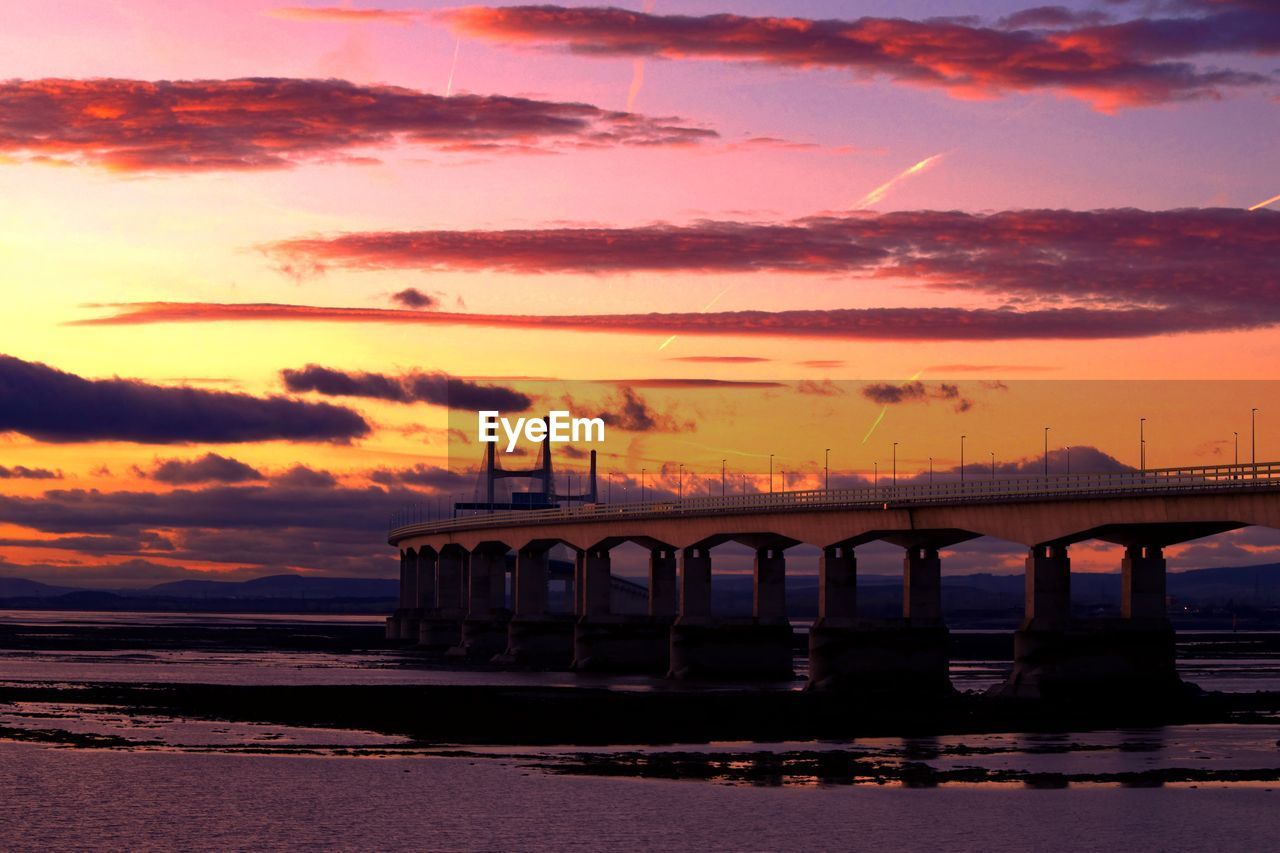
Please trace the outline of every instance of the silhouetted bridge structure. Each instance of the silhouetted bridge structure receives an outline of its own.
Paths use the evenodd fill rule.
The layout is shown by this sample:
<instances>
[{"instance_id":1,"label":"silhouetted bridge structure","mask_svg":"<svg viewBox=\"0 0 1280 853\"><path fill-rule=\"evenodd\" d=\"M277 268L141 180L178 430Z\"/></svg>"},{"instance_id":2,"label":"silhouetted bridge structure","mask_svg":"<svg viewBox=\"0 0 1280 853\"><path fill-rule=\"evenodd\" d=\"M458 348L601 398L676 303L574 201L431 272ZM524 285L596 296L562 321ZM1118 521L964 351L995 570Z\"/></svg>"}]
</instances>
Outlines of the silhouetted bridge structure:
<instances>
[{"instance_id":1,"label":"silhouetted bridge structure","mask_svg":"<svg viewBox=\"0 0 1280 853\"><path fill-rule=\"evenodd\" d=\"M983 536L1027 546L1025 618L1015 637L1015 666L1006 691L1034 696L1085 683L1145 690L1175 686L1174 637L1166 612L1164 547L1251 525L1280 527L1280 462L1133 472L1063 475L747 495L478 514L438 521L393 524L388 541L401 552L401 606L388 621L388 637L465 655L531 665L607 671L665 671L674 677L782 677L792 673L792 629L786 614L786 550L803 543L818 547L819 611L809 637L811 686L928 691L949 689L947 631L942 615L940 550ZM1070 607L1070 547L1091 539L1123 545L1121 618L1073 620ZM878 539L904 548L902 617L892 619L860 619L856 599L857 547ZM731 540L755 549L751 618L718 619L711 610L712 552ZM628 541L650 550L646 613L620 614L609 551ZM549 551L560 544L573 550L572 614L551 614L548 607Z\"/></svg>"}]
</instances>

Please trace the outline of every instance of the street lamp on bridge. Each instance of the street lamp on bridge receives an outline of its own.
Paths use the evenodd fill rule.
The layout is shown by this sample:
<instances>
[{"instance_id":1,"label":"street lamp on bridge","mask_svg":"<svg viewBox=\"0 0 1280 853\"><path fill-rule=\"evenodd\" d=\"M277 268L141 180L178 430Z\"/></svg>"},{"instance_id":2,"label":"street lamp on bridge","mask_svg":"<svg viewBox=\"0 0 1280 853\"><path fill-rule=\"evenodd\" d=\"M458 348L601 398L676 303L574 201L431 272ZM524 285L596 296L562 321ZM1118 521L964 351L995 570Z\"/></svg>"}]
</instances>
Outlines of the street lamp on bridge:
<instances>
[{"instance_id":1,"label":"street lamp on bridge","mask_svg":"<svg viewBox=\"0 0 1280 853\"><path fill-rule=\"evenodd\" d=\"M830 448L826 448L824 454L824 490L829 490L829 460Z\"/></svg>"},{"instance_id":2,"label":"street lamp on bridge","mask_svg":"<svg viewBox=\"0 0 1280 853\"><path fill-rule=\"evenodd\" d=\"M1043 455L1044 475L1047 478L1049 474L1049 461L1048 438L1050 427L1046 426L1044 428L1044 451Z\"/></svg>"},{"instance_id":3,"label":"street lamp on bridge","mask_svg":"<svg viewBox=\"0 0 1280 853\"><path fill-rule=\"evenodd\" d=\"M774 481L773 472L773 466L774 454L769 454L769 493L772 495L774 490L773 485Z\"/></svg>"},{"instance_id":4,"label":"street lamp on bridge","mask_svg":"<svg viewBox=\"0 0 1280 853\"><path fill-rule=\"evenodd\" d=\"M964 444L967 436L962 434L960 437L960 463L959 467L960 479L960 484L964 483L965 466L964 455Z\"/></svg>"},{"instance_id":5,"label":"street lamp on bridge","mask_svg":"<svg viewBox=\"0 0 1280 853\"><path fill-rule=\"evenodd\" d=\"M683 501L683 484L684 464L679 464L679 484L678 488L679 500Z\"/></svg>"},{"instance_id":6,"label":"street lamp on bridge","mask_svg":"<svg viewBox=\"0 0 1280 853\"><path fill-rule=\"evenodd\" d=\"M991 461L991 475L993 482L996 478L996 459L994 451L990 451Z\"/></svg>"},{"instance_id":7,"label":"street lamp on bridge","mask_svg":"<svg viewBox=\"0 0 1280 853\"><path fill-rule=\"evenodd\" d=\"M1257 475L1256 448L1256 415L1260 410L1256 408L1251 408L1251 464L1253 467L1253 472L1255 479Z\"/></svg>"},{"instance_id":8,"label":"street lamp on bridge","mask_svg":"<svg viewBox=\"0 0 1280 853\"><path fill-rule=\"evenodd\" d=\"M722 458L722 471L721 494L722 499L726 494L726 470L727 460Z\"/></svg>"},{"instance_id":9,"label":"street lamp on bridge","mask_svg":"<svg viewBox=\"0 0 1280 853\"><path fill-rule=\"evenodd\" d=\"M644 504L646 497L646 479L647 469L642 468L641 485L641 503Z\"/></svg>"},{"instance_id":10,"label":"street lamp on bridge","mask_svg":"<svg viewBox=\"0 0 1280 853\"><path fill-rule=\"evenodd\" d=\"M1140 420L1140 473L1145 475L1145 424L1146 418L1142 417Z\"/></svg>"}]
</instances>

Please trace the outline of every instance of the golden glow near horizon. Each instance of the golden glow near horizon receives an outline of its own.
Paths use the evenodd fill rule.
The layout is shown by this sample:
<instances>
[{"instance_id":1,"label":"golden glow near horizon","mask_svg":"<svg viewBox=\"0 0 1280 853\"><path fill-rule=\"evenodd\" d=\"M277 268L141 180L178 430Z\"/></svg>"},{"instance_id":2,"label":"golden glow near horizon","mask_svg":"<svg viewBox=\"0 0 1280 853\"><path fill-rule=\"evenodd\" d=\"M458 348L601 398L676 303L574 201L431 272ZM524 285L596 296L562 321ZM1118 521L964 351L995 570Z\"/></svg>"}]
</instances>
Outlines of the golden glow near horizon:
<instances>
[{"instance_id":1,"label":"golden glow near horizon","mask_svg":"<svg viewBox=\"0 0 1280 853\"><path fill-rule=\"evenodd\" d=\"M1211 464L1230 458L1232 433L1249 436L1249 408L1259 406L1259 456L1280 456L1272 427L1280 341L1262 306L1232 303L1218 312L1200 310L1232 230L1262 229L1252 250L1266 270L1265 229L1279 196L1242 208L1276 174L1275 111L1260 89L1230 90L1222 98L1147 102L1068 88L959 91L815 68L676 56L600 58L459 33L433 18L434 0L386 16L277 14L279 4L256 0L172 5L70 1L55 7L34 4L0 32L0 196L1 354L77 376L336 405L364 417L371 431L347 442L255 440L148 443L0 432L0 468L48 472L48 476L0 476L0 498L69 508L110 496L203 494L222 488L274 489L299 464L334 476L342 500L380 502L448 492L425 482L452 462L447 410L435 404L289 390L281 373L312 365L393 379L440 373L518 388L530 376L592 384L595 404L618 404L627 386L666 427L633 432L609 457L615 470L686 471L716 480L722 458L740 458L739 475L760 480L771 452L800 486L816 484L825 446L841 474L867 474L898 443L900 472L955 465L958 434L969 434L974 458L1035 459L1046 422L1062 445L1093 446L1130 464L1136 460L1136 418L1146 416L1151 465ZM247 571L251 563L209 544L232 529L193 517L141 523L10 521L3 574L58 573L141 560L169 567ZM973 226L980 238L951 255L914 216L1033 212L1125 211L1228 211L1236 228L1196 223L1203 256L1176 238L1161 246L1194 266L1099 293L1081 285L1145 267L1127 256L1157 238L1098 230L1104 268L1039 240L1045 223L1024 217L997 238L988 219ZM432 302L424 310L522 319L507 326L285 321L75 325L144 302L388 309L410 288ZM403 264L363 255L348 263L288 263L266 248L283 240L448 231L448 246L474 246L515 234L507 255ZM239 104L225 81L246 77L349 82L352 112L326 112L344 101L330 90L267 127L253 125L295 95ZM253 566L344 574L387 550L353 526L339 543L317 540L293 556L270 554ZM451 124L383 133L384 114L360 124L386 86L443 114L493 96L508 125L465 111ZM157 466L213 453L243 464L260 480L158 481ZM162 81L211 81L207 99L137 118L131 98ZM18 81L41 81L64 126L40 126L19 146L34 111L9 106ZM852 238L797 239L805 227L831 221L890 221L907 222L891 243L875 232ZM901 386L903 366L921 365L925 396L889 404L861 396L868 381ZM1047 324L1017 337L986 335L973 323L1041 310ZM607 316L686 315L679 325L609 333ZM1095 339L1091 325L1151 309L1151 327ZM576 267L575 233L606 232L593 266ZM715 131L667 143L634 133L651 117L658 128ZM86 80L136 81L130 92L85 97ZM599 328L539 328L544 315L585 316ZM1154 134L1197 140L1192 148L1151 150ZM833 311L873 312L832 335ZM565 105L589 105L599 126L559 114ZM974 405L960 413L940 384L956 384ZM1016 287L1030 269L1050 272L1039 291ZM1057 324L1064 311L1097 309L1089 323ZM1249 321L1202 329L1190 321L1228 315ZM804 315L800 329L778 329L784 311ZM937 311L935 337L910 325ZM545 103L525 126L512 115ZM761 8L774 15L795 14L780 1ZM563 230L564 249L538 230ZM231 531L251 547L251 524ZM1152 310L1152 293L1177 300ZM145 146L174 133L170 149Z\"/></svg>"}]
</instances>

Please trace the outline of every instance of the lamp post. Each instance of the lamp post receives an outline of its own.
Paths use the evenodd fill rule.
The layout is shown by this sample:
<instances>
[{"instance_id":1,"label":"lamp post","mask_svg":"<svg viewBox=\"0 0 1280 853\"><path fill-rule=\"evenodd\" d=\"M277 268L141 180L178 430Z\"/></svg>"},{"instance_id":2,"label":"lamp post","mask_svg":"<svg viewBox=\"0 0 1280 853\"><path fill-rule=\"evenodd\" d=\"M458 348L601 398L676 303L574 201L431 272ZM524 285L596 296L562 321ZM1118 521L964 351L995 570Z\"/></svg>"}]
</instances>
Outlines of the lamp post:
<instances>
[{"instance_id":1,"label":"lamp post","mask_svg":"<svg viewBox=\"0 0 1280 853\"><path fill-rule=\"evenodd\" d=\"M964 483L965 470L964 449L964 443L967 436L961 434L960 439L960 464L959 468L960 478L960 484Z\"/></svg>"},{"instance_id":2,"label":"lamp post","mask_svg":"<svg viewBox=\"0 0 1280 853\"><path fill-rule=\"evenodd\" d=\"M1047 479L1049 472L1048 440L1048 435L1051 427L1046 426L1044 429L1044 453L1043 457L1044 465L1044 475Z\"/></svg>"},{"instance_id":3,"label":"lamp post","mask_svg":"<svg viewBox=\"0 0 1280 853\"><path fill-rule=\"evenodd\" d=\"M680 463L679 468L679 485L678 489L679 499L682 503L683 497L683 481L684 465Z\"/></svg>"},{"instance_id":4,"label":"lamp post","mask_svg":"<svg viewBox=\"0 0 1280 853\"><path fill-rule=\"evenodd\" d=\"M830 448L826 448L824 456L824 490L829 490L829 460Z\"/></svg>"},{"instance_id":5,"label":"lamp post","mask_svg":"<svg viewBox=\"0 0 1280 853\"><path fill-rule=\"evenodd\" d=\"M1239 435L1238 431L1233 431L1234 445L1234 465L1239 466Z\"/></svg>"},{"instance_id":6,"label":"lamp post","mask_svg":"<svg viewBox=\"0 0 1280 853\"><path fill-rule=\"evenodd\" d=\"M646 479L647 469L643 468L642 467L641 487L641 504L645 503L646 495Z\"/></svg>"},{"instance_id":7,"label":"lamp post","mask_svg":"<svg viewBox=\"0 0 1280 853\"><path fill-rule=\"evenodd\" d=\"M1253 468L1254 479L1257 475L1256 450L1256 414L1260 411L1256 408L1251 408L1251 464Z\"/></svg>"},{"instance_id":8,"label":"lamp post","mask_svg":"<svg viewBox=\"0 0 1280 853\"><path fill-rule=\"evenodd\" d=\"M994 451L990 451L991 460L991 464L992 480L994 481L996 478L996 460Z\"/></svg>"},{"instance_id":9,"label":"lamp post","mask_svg":"<svg viewBox=\"0 0 1280 853\"><path fill-rule=\"evenodd\" d=\"M892 469L892 485L896 490L896 449L899 444L899 442L894 441L892 449L893 454Z\"/></svg>"},{"instance_id":10,"label":"lamp post","mask_svg":"<svg viewBox=\"0 0 1280 853\"><path fill-rule=\"evenodd\" d=\"M929 462L929 484L932 485L933 481L933 459L930 455L928 462Z\"/></svg>"},{"instance_id":11,"label":"lamp post","mask_svg":"<svg viewBox=\"0 0 1280 853\"><path fill-rule=\"evenodd\" d=\"M722 499L726 494L726 468L727 460L722 458L722 472L721 495Z\"/></svg>"},{"instance_id":12,"label":"lamp post","mask_svg":"<svg viewBox=\"0 0 1280 853\"><path fill-rule=\"evenodd\" d=\"M1145 424L1146 418L1140 418L1140 473L1145 475Z\"/></svg>"},{"instance_id":13,"label":"lamp post","mask_svg":"<svg viewBox=\"0 0 1280 853\"><path fill-rule=\"evenodd\" d=\"M769 454L769 493L773 495L773 484L774 480L773 475L773 466L774 454Z\"/></svg>"},{"instance_id":14,"label":"lamp post","mask_svg":"<svg viewBox=\"0 0 1280 853\"><path fill-rule=\"evenodd\" d=\"M1070 453L1071 449L1070 445L1065 447L1066 461L1066 469L1065 473L1069 476L1071 472L1070 467Z\"/></svg>"},{"instance_id":15,"label":"lamp post","mask_svg":"<svg viewBox=\"0 0 1280 853\"><path fill-rule=\"evenodd\" d=\"M878 460L873 463L873 488L878 494Z\"/></svg>"},{"instance_id":16,"label":"lamp post","mask_svg":"<svg viewBox=\"0 0 1280 853\"><path fill-rule=\"evenodd\" d=\"M568 471L566 472L568 488L568 493L567 497L570 504L572 503L573 493L573 471Z\"/></svg>"}]
</instances>

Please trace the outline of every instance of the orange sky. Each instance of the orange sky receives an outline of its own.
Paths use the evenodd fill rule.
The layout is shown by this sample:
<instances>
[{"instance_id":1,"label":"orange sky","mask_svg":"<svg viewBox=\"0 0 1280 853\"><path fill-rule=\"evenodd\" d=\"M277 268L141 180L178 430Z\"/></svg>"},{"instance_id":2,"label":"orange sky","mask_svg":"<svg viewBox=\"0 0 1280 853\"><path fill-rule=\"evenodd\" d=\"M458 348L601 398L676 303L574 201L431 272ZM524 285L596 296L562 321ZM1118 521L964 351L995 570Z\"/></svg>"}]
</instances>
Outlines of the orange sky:
<instances>
[{"instance_id":1,"label":"orange sky","mask_svg":"<svg viewBox=\"0 0 1280 853\"><path fill-rule=\"evenodd\" d=\"M1139 80L1039 81L1023 56L946 66L962 82L932 84L887 61L867 68L801 43L782 56L744 36L729 55L692 49L732 34L684 31L672 15L794 16L798 33L818 19L890 16L916 22L965 13L983 15L969 36L999 42L1025 4L795 2L661 3L645 27L652 44L615 44L606 20L597 34L603 55L573 53L574 32L434 14L443 4L350 4L344 12L282 13L277 3L237 0L206 9L144 1L107 4L63 0L0 13L0 248L3 355L84 378L339 406L365 421L364 434L314 439L253 433L137 440L82 425L113 419L87 391L80 425L60 436L15 417L0 435L0 470L48 472L0 478L6 512L0 573L66 583L135 584L186 572L389 574L380 519L402 502L442 492L403 473L450 463L446 410L438 404L290 390L280 372L312 364L393 378L445 374L554 397L518 377L600 381L598 399L615 400L630 380L646 405L678 427L635 432L610 466L633 478L666 462L718 474L720 461L762 477L769 453L804 486L816 486L826 445L834 467L853 476L887 464L897 440L900 472L955 465L962 432L976 462L1036 459L1047 424L1053 445L1091 446L1129 465L1136 462L1137 418L1146 416L1150 466L1229 462L1233 430L1247 447L1250 407L1259 407L1258 456L1276 456L1280 213L1257 205L1278 191L1274 56L1242 45L1217 55L1243 82L1173 92L1154 66ZM128 322L139 305L157 301L204 311L248 303L459 314L457 322L307 319ZM861 441L882 408L860 395L863 381L902 383L912 376L928 385L960 381L971 410L938 399L890 406L869 441ZM1131 59L1106 31L1034 26L1044 44L1083 44L1107 62ZM233 511L238 489L272 505L259 511L304 543L292 554L268 548L252 514ZM784 388L729 390L655 388L644 379L785 381ZM1262 538L1187 558L1245 563L1275 556ZM164 461L195 462L212 453L245 466L161 476ZM314 521L284 515L288 502L316 507ZM28 395L21 385L0 375L0 394ZM417 308L394 296L410 288L429 301ZM1184 12L1209 29L1217 9ZM1196 50L1175 60L1204 71ZM144 500L179 493L170 506ZM538 327L551 314L572 323Z\"/></svg>"}]
</instances>

